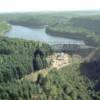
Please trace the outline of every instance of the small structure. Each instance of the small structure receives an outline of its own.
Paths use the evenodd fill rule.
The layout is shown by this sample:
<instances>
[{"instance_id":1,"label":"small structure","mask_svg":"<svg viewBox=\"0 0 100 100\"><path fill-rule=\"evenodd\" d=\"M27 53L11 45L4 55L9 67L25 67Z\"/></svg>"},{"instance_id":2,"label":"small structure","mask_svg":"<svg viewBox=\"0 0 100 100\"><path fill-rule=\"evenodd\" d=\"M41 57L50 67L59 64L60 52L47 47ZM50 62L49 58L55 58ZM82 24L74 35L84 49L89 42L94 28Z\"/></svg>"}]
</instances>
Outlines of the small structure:
<instances>
[{"instance_id":1,"label":"small structure","mask_svg":"<svg viewBox=\"0 0 100 100\"><path fill-rule=\"evenodd\" d=\"M60 52L62 53L54 53L54 54L49 56L48 59L51 60L51 66L55 68L59 69L63 67L65 67L65 66L70 64L69 58L70 56L66 53Z\"/></svg>"},{"instance_id":2,"label":"small structure","mask_svg":"<svg viewBox=\"0 0 100 100\"><path fill-rule=\"evenodd\" d=\"M59 60L64 60L64 53L62 52L60 53L58 53L56 59Z\"/></svg>"}]
</instances>

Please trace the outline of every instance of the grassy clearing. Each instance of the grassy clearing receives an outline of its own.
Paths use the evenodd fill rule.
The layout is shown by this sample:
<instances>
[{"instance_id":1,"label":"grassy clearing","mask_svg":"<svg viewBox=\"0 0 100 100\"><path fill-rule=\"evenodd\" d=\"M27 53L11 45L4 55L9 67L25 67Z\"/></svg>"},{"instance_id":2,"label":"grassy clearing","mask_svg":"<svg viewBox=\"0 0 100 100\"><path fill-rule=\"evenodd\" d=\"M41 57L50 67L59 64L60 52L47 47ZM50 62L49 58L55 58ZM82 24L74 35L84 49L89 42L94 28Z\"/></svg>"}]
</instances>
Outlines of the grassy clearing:
<instances>
[{"instance_id":1,"label":"grassy clearing","mask_svg":"<svg viewBox=\"0 0 100 100\"><path fill-rule=\"evenodd\" d=\"M22 80L25 79L33 81L36 81L39 74L41 74L45 77L52 68L45 68L47 69L43 69L39 71L31 73L32 74L27 75L23 78L22 79Z\"/></svg>"},{"instance_id":2,"label":"grassy clearing","mask_svg":"<svg viewBox=\"0 0 100 100\"><path fill-rule=\"evenodd\" d=\"M9 31L11 27L10 26L10 25L4 22L0 22L0 36L3 36L5 32Z\"/></svg>"}]
</instances>

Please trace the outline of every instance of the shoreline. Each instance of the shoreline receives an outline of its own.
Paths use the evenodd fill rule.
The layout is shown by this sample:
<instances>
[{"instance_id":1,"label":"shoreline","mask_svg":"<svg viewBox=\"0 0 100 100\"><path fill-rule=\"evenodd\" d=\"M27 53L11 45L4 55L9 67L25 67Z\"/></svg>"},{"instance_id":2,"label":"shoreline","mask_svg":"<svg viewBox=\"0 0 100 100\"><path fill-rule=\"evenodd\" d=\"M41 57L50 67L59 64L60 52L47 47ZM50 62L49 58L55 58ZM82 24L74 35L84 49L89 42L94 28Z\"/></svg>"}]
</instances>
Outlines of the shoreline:
<instances>
[{"instance_id":1,"label":"shoreline","mask_svg":"<svg viewBox=\"0 0 100 100\"><path fill-rule=\"evenodd\" d=\"M55 36L55 37L58 36L66 38L76 39L77 40L82 40L87 44L85 45L98 46L100 44L96 42L93 38L89 37L87 37L83 34L79 35L81 34L76 33L66 32L54 31L47 28L46 27L46 32L48 35Z\"/></svg>"}]
</instances>

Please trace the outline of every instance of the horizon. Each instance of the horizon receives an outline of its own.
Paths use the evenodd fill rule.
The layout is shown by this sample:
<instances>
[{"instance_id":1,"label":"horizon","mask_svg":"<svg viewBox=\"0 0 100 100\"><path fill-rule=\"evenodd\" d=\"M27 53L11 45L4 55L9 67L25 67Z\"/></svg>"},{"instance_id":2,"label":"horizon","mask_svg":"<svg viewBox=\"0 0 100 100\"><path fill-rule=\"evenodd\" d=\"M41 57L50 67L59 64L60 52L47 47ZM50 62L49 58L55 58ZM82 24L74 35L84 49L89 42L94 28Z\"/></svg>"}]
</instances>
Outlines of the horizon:
<instances>
[{"instance_id":1,"label":"horizon","mask_svg":"<svg viewBox=\"0 0 100 100\"><path fill-rule=\"evenodd\" d=\"M99 13L100 11L100 10L76 10L72 11L21 11L7 12L0 12L0 14L15 14L20 13L18 14L22 13L20 14L27 13Z\"/></svg>"},{"instance_id":2,"label":"horizon","mask_svg":"<svg viewBox=\"0 0 100 100\"><path fill-rule=\"evenodd\" d=\"M68 12L83 11L96 11L100 10L100 1L96 0L83 0L85 1L81 0L74 0L76 1L70 0L58 0L60 1L56 0L35 0L37 1L31 0L7 0L9 1L5 0L0 0L0 13L13 13L13 12L17 13L18 11L18 13L23 12Z\"/></svg>"}]
</instances>

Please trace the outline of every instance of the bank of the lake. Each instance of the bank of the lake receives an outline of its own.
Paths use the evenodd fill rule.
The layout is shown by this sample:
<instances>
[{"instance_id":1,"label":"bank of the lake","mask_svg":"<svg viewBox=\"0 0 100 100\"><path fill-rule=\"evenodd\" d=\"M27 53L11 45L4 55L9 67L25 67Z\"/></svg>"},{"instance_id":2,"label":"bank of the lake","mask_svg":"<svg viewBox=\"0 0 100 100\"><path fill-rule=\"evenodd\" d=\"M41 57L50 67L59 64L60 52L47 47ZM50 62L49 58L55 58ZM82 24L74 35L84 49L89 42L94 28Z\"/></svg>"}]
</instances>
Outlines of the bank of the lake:
<instances>
[{"instance_id":1,"label":"bank of the lake","mask_svg":"<svg viewBox=\"0 0 100 100\"><path fill-rule=\"evenodd\" d=\"M7 22L4 22L0 21L0 36L3 36L5 33L10 31L11 29L11 25L6 23Z\"/></svg>"},{"instance_id":2,"label":"bank of the lake","mask_svg":"<svg viewBox=\"0 0 100 100\"><path fill-rule=\"evenodd\" d=\"M76 32L68 32L67 30L65 31L55 30L51 28L47 27L46 30L47 35L48 34L56 37L57 36L67 38L72 38L72 39L85 41L85 42L87 45L96 46L100 45L98 41L96 41L93 37L89 36L87 36L84 32L80 33Z\"/></svg>"}]
</instances>

